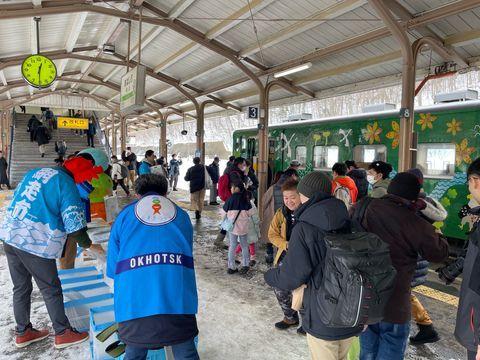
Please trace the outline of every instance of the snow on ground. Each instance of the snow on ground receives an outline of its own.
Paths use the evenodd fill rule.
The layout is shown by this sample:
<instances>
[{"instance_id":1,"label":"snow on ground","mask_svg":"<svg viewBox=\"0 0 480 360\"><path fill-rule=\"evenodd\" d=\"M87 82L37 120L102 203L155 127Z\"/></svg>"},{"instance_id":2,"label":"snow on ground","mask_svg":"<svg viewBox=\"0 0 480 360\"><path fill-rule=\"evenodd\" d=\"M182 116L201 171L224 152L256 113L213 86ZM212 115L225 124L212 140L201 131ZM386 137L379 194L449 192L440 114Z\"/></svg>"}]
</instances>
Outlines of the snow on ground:
<instances>
[{"instance_id":1,"label":"snow on ground","mask_svg":"<svg viewBox=\"0 0 480 360\"><path fill-rule=\"evenodd\" d=\"M292 360L309 359L306 338L296 334L296 328L283 332L275 330L273 323L282 320L282 313L277 303L273 291L264 283L263 274L268 268L263 262L264 254L261 248L257 253L259 264L245 276L226 274L226 251L214 248L213 241L218 232L220 219L218 207L207 206L202 219L198 222L192 220L195 230L195 259L199 300L198 326L200 331L199 340L199 354L202 359L213 360ZM4 330L0 336L0 360L30 360L71 359L80 360L89 359L89 344L85 343L59 352L53 348L53 338L18 351L13 344L14 322L12 308L12 286L4 253L0 244L0 327ZM452 335L455 318L455 309L440 302L419 296L434 318L442 337L439 343L418 347L408 346L406 359L424 360L464 359L463 350L454 339ZM50 326L46 308L36 287L32 297L32 322L36 327ZM171 193L171 198L184 208L188 205L188 194L184 191ZM412 331L416 330L412 322Z\"/></svg>"}]
</instances>

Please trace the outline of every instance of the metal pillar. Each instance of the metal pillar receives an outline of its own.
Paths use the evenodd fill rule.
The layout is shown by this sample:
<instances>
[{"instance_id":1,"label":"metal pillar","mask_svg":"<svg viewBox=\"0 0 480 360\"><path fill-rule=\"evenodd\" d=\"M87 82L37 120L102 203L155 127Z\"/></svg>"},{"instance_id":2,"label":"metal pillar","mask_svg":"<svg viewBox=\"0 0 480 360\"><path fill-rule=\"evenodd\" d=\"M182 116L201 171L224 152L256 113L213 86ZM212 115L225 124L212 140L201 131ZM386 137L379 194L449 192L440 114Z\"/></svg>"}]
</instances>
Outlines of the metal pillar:
<instances>
[{"instance_id":1,"label":"metal pillar","mask_svg":"<svg viewBox=\"0 0 480 360\"><path fill-rule=\"evenodd\" d=\"M111 125L112 123L111 132L111 142L112 152L113 154L117 154L117 130L115 126L115 113L112 112L111 115Z\"/></svg>"},{"instance_id":2,"label":"metal pillar","mask_svg":"<svg viewBox=\"0 0 480 360\"><path fill-rule=\"evenodd\" d=\"M381 0L369 0L369 2L379 16L390 30L393 36L400 43L403 61L402 82L402 93L400 119L400 129L399 158L398 171L407 171L412 165L413 156L412 151L416 151L416 147L413 143L414 135L414 102L415 80L415 66L414 53L408 37L405 31L395 19L389 10Z\"/></svg>"},{"instance_id":3,"label":"metal pillar","mask_svg":"<svg viewBox=\"0 0 480 360\"><path fill-rule=\"evenodd\" d=\"M167 162L167 151L168 153L167 146L167 120L165 116L163 116L160 112L161 117L160 128L160 155L165 157L165 158Z\"/></svg>"},{"instance_id":4,"label":"metal pillar","mask_svg":"<svg viewBox=\"0 0 480 360\"><path fill-rule=\"evenodd\" d=\"M197 150L200 154L201 163L204 164L205 162L205 158L204 131L204 111L201 106L199 106L197 102L195 105L197 116L196 137L196 146Z\"/></svg>"},{"instance_id":5,"label":"metal pillar","mask_svg":"<svg viewBox=\"0 0 480 360\"><path fill-rule=\"evenodd\" d=\"M120 134L121 150L122 152L126 150L126 146L127 128L126 117L121 115L120 118Z\"/></svg>"}]
</instances>

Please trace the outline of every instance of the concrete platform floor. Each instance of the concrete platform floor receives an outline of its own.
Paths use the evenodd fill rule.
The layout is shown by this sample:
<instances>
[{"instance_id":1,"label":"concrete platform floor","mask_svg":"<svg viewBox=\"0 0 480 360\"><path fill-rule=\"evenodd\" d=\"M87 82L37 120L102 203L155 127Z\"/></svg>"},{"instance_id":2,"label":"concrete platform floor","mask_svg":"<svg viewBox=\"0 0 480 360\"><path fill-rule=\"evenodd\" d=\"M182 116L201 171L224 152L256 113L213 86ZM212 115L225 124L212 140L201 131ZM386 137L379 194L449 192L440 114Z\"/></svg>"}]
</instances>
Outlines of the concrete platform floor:
<instances>
[{"instance_id":1,"label":"concrete platform floor","mask_svg":"<svg viewBox=\"0 0 480 360\"><path fill-rule=\"evenodd\" d=\"M296 334L295 328L284 332L275 330L273 324L283 317L272 290L264 283L263 274L268 268L264 261L264 250L258 245L258 264L245 276L226 274L226 251L214 249L213 242L219 229L220 217L218 207L206 206L202 219L198 221L192 220L195 230L195 258L199 296L199 308L198 321L200 332L199 352L202 359L219 359L285 360L308 359L308 350L305 338ZM438 283L435 275L431 273L429 286L421 289L418 297L429 311L442 338L438 343L415 347L408 346L406 359L419 360L427 359L458 360L466 358L464 350L454 339L453 334L456 313L455 296L447 293L455 294L457 286L445 288ZM0 337L0 359L40 359L89 359L89 345L85 343L63 351L54 350L50 340L19 350L14 347L13 340L14 321L11 306L11 284L5 257L0 245L0 325L4 330ZM50 326L46 310L36 287L33 294L32 311L32 323L43 326ZM188 194L184 190L171 194L171 198L183 207L188 207ZM439 288L443 291L431 291L431 287ZM126 203L132 200L125 198L121 201ZM412 322L412 333L416 330Z\"/></svg>"}]
</instances>

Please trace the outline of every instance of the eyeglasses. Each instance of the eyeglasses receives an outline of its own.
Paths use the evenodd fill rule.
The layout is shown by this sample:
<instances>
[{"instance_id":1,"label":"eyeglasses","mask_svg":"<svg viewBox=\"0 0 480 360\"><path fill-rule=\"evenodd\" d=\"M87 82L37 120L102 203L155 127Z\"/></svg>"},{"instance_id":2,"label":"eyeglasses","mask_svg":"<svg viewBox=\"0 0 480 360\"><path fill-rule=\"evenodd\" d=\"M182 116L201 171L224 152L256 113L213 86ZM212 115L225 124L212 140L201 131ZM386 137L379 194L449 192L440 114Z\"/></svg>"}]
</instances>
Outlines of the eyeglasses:
<instances>
[{"instance_id":1,"label":"eyeglasses","mask_svg":"<svg viewBox=\"0 0 480 360\"><path fill-rule=\"evenodd\" d=\"M480 177L476 176L469 176L467 179L467 184L472 180L476 181L480 180Z\"/></svg>"}]
</instances>

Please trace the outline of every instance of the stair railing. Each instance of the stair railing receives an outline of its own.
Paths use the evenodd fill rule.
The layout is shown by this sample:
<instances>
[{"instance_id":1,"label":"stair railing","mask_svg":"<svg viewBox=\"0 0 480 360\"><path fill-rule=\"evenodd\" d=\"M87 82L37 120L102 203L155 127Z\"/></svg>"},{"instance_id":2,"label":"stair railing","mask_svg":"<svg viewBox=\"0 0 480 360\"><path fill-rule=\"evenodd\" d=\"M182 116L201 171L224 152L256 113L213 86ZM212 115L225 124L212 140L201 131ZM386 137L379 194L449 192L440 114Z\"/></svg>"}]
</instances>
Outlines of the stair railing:
<instances>
[{"instance_id":1,"label":"stair railing","mask_svg":"<svg viewBox=\"0 0 480 360\"><path fill-rule=\"evenodd\" d=\"M10 133L10 142L8 145L8 178L10 182L11 177L11 173L12 163L11 164L12 158L13 149L14 135L14 128L16 121L17 115L15 111L15 109L13 109L12 114L12 122L9 129Z\"/></svg>"},{"instance_id":2,"label":"stair railing","mask_svg":"<svg viewBox=\"0 0 480 360\"><path fill-rule=\"evenodd\" d=\"M92 111L92 116L94 120L95 126L97 130L97 134L101 134L100 139L104 146L107 152L107 154L110 159L113 154L113 152L107 136L105 132L101 129L98 117L95 111Z\"/></svg>"}]
</instances>

